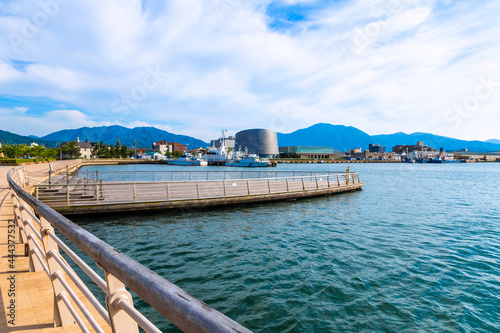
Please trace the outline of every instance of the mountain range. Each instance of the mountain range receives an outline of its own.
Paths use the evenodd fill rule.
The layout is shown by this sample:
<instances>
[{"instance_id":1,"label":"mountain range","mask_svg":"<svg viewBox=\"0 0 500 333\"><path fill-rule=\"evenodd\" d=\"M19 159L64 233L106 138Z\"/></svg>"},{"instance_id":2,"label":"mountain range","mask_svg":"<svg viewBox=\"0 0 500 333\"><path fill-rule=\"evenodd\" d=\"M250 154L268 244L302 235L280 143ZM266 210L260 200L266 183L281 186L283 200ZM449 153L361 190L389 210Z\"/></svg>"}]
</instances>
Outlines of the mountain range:
<instances>
[{"instance_id":1,"label":"mountain range","mask_svg":"<svg viewBox=\"0 0 500 333\"><path fill-rule=\"evenodd\" d=\"M58 142L54 141L50 141L41 139L37 137L27 136L23 136L19 135L6 131L0 130L0 140L4 141L2 143L19 144L25 144L29 145L34 142L35 143L43 145L50 148L52 147L56 147Z\"/></svg>"},{"instance_id":2,"label":"mountain range","mask_svg":"<svg viewBox=\"0 0 500 333\"><path fill-rule=\"evenodd\" d=\"M189 149L209 146L206 142L189 136L172 134L172 133L152 127L137 127L132 129L116 125L110 126L95 127L93 128L85 127L77 129L57 131L41 138L45 140L58 141L62 142L75 140L79 139L83 141L88 139L92 142L100 142L101 140L106 144L116 144L119 138L121 145L133 146L137 140L137 147L151 148L152 143L163 140L180 143L187 145Z\"/></svg>"},{"instance_id":3,"label":"mountain range","mask_svg":"<svg viewBox=\"0 0 500 333\"><path fill-rule=\"evenodd\" d=\"M496 139L485 141L467 141L426 133L414 133L410 134L402 133L375 135L370 135L352 126L335 125L323 123L319 123L312 126L289 133L278 133L278 140L279 146L315 146L332 147L340 151L356 148L368 149L369 143L376 143L386 147L386 151L390 151L394 145L414 145L419 141L436 149L443 148L450 151L466 148L470 151L484 152L489 151L500 151L500 140ZM137 127L132 129L115 125L90 128L88 127L58 131L40 138L33 136L23 136L0 130L0 139L7 143L13 143L17 144L34 142L52 147L62 142L80 139L82 141L88 139L93 142L102 140L106 144L115 144L119 139L121 143L132 147L137 140L137 147L150 148L153 142L163 140L185 144L188 148L207 147L207 142L188 136L175 134L152 127Z\"/></svg>"},{"instance_id":4,"label":"mountain range","mask_svg":"<svg viewBox=\"0 0 500 333\"><path fill-rule=\"evenodd\" d=\"M386 151L391 151L393 146L400 145L415 145L419 141L423 141L424 145L428 145L436 149L443 148L450 151L454 151L466 148L470 151L486 152L487 151L496 151L500 150L500 140L490 140L486 142L480 141L470 141L462 140L426 133L416 133L408 134L400 132L392 134L370 135L354 127L348 126L319 123L307 128L298 130L288 134L278 133L278 140L279 146L318 146L333 147L338 150L343 151L360 147L365 151L370 143L375 143L386 147Z\"/></svg>"}]
</instances>

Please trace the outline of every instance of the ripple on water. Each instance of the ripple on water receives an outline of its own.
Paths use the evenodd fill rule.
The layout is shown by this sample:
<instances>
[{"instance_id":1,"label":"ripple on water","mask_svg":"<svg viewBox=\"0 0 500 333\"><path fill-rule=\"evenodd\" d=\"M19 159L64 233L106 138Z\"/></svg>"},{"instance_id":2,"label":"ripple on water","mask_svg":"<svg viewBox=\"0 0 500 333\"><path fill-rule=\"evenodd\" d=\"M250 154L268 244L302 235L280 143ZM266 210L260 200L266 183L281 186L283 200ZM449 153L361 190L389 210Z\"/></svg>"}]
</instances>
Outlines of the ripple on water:
<instances>
[{"instance_id":1,"label":"ripple on water","mask_svg":"<svg viewBox=\"0 0 500 333\"><path fill-rule=\"evenodd\" d=\"M414 165L357 164L350 167L359 171L365 184L364 190L349 194L290 202L211 210L203 212L139 214L77 220L81 225L104 240L207 303L256 332L357 332L361 331L394 332L500 332L500 185L491 181L500 179L500 164L441 166ZM177 331L143 302L137 301L138 307L167 331ZM328 170L338 170L337 165L316 165L307 167ZM306 167L280 165L280 169Z\"/></svg>"}]
</instances>

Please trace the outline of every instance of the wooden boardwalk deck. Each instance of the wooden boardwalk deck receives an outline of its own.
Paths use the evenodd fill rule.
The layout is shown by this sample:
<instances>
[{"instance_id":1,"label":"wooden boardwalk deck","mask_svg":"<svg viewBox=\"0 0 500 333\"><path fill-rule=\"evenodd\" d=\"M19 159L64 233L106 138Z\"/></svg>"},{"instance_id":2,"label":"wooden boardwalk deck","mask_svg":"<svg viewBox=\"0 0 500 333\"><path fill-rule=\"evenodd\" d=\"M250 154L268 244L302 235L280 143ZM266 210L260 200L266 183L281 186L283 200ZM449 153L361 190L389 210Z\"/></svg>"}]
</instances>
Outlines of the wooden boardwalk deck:
<instances>
[{"instance_id":1,"label":"wooden boardwalk deck","mask_svg":"<svg viewBox=\"0 0 500 333\"><path fill-rule=\"evenodd\" d=\"M313 175L309 176L264 178L230 179L187 181L127 181L115 182L111 181L99 182L93 181L87 182L82 179L63 176L60 180L53 181L52 185L40 184L35 191L37 197L42 201L64 215L79 214L119 212L149 210L174 209L202 209L207 207L288 200L353 191L361 189L363 185L356 174Z\"/></svg>"},{"instance_id":2,"label":"wooden boardwalk deck","mask_svg":"<svg viewBox=\"0 0 500 333\"><path fill-rule=\"evenodd\" d=\"M0 332L82 332L77 324L61 327L54 327L54 295L51 281L45 272L30 272L28 258L24 254L24 244L9 245L9 238L12 244L13 237L9 237L9 233L15 236L16 243L19 243L19 228L9 227L14 217L12 202L6 176L11 167L0 167ZM29 170L34 172L48 169L48 164L26 165ZM90 309L88 302L74 285L72 281L68 281L72 288L86 305ZM107 331L111 331L103 319L95 313L95 318L100 318L100 325ZM68 162L60 162L58 166L63 166Z\"/></svg>"}]
</instances>

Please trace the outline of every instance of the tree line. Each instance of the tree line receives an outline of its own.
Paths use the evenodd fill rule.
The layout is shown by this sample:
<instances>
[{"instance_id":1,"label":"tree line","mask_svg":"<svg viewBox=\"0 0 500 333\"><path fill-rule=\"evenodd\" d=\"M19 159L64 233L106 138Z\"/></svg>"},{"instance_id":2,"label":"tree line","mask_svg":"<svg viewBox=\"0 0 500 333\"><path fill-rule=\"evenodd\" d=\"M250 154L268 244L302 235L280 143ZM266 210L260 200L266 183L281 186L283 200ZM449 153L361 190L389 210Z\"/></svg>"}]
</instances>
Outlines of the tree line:
<instances>
[{"instance_id":1,"label":"tree line","mask_svg":"<svg viewBox=\"0 0 500 333\"><path fill-rule=\"evenodd\" d=\"M72 141L67 144L62 145L58 148L49 148L39 145L32 147L25 144L3 144L0 150L7 158L55 158L61 156L65 158L76 158L81 157L80 149L75 141ZM110 146L106 145L101 141L100 143L93 146L92 155L97 158L127 158L133 154L133 151L128 149L126 145L120 145L119 141L115 145L111 144Z\"/></svg>"}]
</instances>

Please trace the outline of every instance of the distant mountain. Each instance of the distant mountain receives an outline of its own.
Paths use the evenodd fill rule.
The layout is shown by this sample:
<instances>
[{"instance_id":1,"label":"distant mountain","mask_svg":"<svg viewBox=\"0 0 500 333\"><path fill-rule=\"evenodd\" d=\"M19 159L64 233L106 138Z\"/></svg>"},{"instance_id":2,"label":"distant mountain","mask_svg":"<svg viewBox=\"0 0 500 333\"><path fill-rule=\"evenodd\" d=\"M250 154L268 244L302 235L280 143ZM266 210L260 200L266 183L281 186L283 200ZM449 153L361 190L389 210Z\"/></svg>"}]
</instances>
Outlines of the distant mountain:
<instances>
[{"instance_id":1,"label":"distant mountain","mask_svg":"<svg viewBox=\"0 0 500 333\"><path fill-rule=\"evenodd\" d=\"M500 140L496 139L489 139L491 140L486 140L485 142L497 144L500 144Z\"/></svg>"},{"instance_id":2,"label":"distant mountain","mask_svg":"<svg viewBox=\"0 0 500 333\"><path fill-rule=\"evenodd\" d=\"M350 126L348 127L341 125L333 125L324 123L320 123L307 128L298 130L288 134L278 133L278 142L279 146L322 146L333 147L338 150L351 149L355 147L367 147L369 143L371 143L370 135L356 128Z\"/></svg>"},{"instance_id":3,"label":"distant mountain","mask_svg":"<svg viewBox=\"0 0 500 333\"><path fill-rule=\"evenodd\" d=\"M62 142L80 139L82 141L88 139L92 142L99 142L102 140L106 145L115 144L119 139L121 143L130 146L134 146L134 141L137 140L137 147L151 148L151 145L155 142L163 140L185 144L190 149L201 147L207 147L208 144L198 139L188 136L174 134L152 127L137 127L132 129L116 125L112 126L92 127L94 128L85 127L77 129L63 130L46 135L41 139L50 140L56 140Z\"/></svg>"},{"instance_id":4,"label":"distant mountain","mask_svg":"<svg viewBox=\"0 0 500 333\"><path fill-rule=\"evenodd\" d=\"M321 123L286 134L278 133L278 140L279 146L322 146L333 147L338 150L343 151L360 147L365 151L370 143L377 143L386 146L386 151L391 151L393 146L400 145L414 145L419 141L423 141L425 145L438 149L442 147L446 150L458 150L466 147L470 151L476 151L480 152L500 150L500 144L495 142L470 141L461 140L427 133L417 133L407 134L400 132L394 134L374 135L372 136L354 127L348 127L341 125L336 125Z\"/></svg>"},{"instance_id":5,"label":"distant mountain","mask_svg":"<svg viewBox=\"0 0 500 333\"><path fill-rule=\"evenodd\" d=\"M25 144L29 145L34 142L35 143L43 145L47 147L55 147L57 144L57 142L48 140L43 140L39 138L35 138L27 136L23 136L19 135L6 131L0 130L0 141L1 139L5 145L5 143L12 144Z\"/></svg>"}]
</instances>

